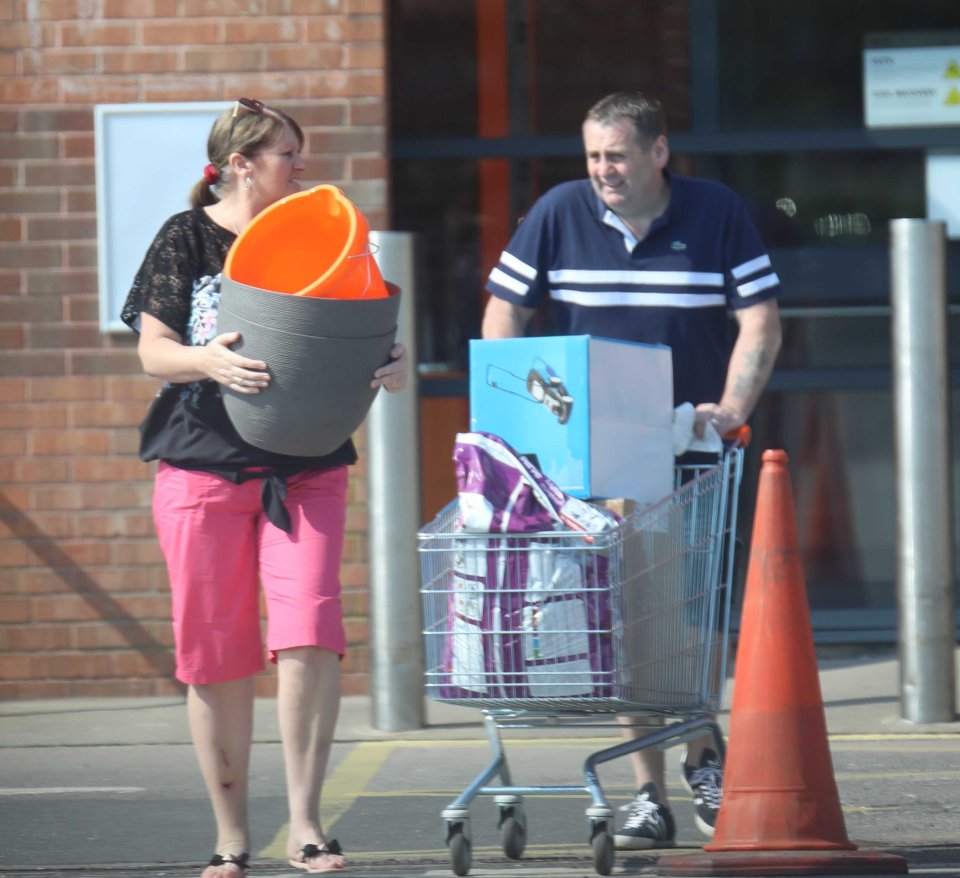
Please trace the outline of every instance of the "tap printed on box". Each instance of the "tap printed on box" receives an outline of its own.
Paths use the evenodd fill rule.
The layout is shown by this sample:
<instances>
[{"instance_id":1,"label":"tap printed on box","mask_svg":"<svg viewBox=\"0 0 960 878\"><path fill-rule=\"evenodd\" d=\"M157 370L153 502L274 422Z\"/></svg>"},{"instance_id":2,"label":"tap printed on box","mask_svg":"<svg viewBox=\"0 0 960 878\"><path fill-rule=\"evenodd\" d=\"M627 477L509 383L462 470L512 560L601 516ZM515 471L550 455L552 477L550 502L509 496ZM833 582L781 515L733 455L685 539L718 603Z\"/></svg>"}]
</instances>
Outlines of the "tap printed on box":
<instances>
[{"instance_id":1,"label":"tap printed on box","mask_svg":"<svg viewBox=\"0 0 960 878\"><path fill-rule=\"evenodd\" d=\"M667 346L639 344L583 335L470 341L470 430L495 433L523 454L532 455L543 472L568 494L582 498L627 497L642 503L655 502L671 491L674 461L672 447L673 400L671 351Z\"/></svg>"}]
</instances>

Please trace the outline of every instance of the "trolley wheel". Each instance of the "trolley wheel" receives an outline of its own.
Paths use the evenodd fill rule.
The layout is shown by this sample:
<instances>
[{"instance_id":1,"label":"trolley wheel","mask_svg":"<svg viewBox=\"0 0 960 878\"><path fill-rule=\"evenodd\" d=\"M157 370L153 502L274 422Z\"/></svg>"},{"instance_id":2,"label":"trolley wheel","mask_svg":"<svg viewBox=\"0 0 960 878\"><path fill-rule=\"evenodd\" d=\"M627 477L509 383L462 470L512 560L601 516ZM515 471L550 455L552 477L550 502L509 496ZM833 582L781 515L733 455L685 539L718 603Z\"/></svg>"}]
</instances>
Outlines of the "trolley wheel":
<instances>
[{"instance_id":1,"label":"trolley wheel","mask_svg":"<svg viewBox=\"0 0 960 878\"><path fill-rule=\"evenodd\" d=\"M505 856L510 859L517 860L521 859L525 849L527 832L524 812L521 806L509 806L501 809L500 826L502 846Z\"/></svg>"},{"instance_id":2,"label":"trolley wheel","mask_svg":"<svg viewBox=\"0 0 960 878\"><path fill-rule=\"evenodd\" d=\"M614 864L615 856L613 837L606 823L602 821L594 824L590 841L592 850L595 871L600 875L610 875Z\"/></svg>"},{"instance_id":3,"label":"trolley wheel","mask_svg":"<svg viewBox=\"0 0 960 878\"><path fill-rule=\"evenodd\" d=\"M466 876L470 869L472 861L471 843L464 823L455 823L450 826L447 841L451 864L451 869L456 876Z\"/></svg>"}]
</instances>

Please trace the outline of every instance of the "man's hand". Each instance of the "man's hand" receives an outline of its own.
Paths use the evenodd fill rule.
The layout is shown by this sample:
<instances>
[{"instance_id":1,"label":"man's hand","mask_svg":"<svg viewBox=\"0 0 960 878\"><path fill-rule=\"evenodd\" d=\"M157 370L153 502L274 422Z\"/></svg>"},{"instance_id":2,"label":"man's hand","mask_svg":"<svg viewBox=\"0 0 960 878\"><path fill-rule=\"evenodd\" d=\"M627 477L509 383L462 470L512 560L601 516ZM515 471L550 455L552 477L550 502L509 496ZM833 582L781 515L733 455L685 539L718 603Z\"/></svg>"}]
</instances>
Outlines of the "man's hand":
<instances>
[{"instance_id":1,"label":"man's hand","mask_svg":"<svg viewBox=\"0 0 960 878\"><path fill-rule=\"evenodd\" d=\"M703 403L695 407L695 418L693 430L696 437L701 440L704 436L705 425L710 422L721 438L744 424L747 420L741 415L716 403Z\"/></svg>"}]
</instances>

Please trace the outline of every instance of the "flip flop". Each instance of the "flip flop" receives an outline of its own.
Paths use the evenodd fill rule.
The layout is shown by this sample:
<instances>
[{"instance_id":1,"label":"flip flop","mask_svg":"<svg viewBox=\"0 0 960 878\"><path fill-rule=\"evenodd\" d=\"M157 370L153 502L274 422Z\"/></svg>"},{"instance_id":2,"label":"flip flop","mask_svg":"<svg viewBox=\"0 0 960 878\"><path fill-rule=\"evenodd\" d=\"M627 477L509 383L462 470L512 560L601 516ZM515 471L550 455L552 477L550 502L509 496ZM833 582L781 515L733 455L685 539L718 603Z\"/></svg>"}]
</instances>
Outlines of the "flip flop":
<instances>
[{"instance_id":1,"label":"flip flop","mask_svg":"<svg viewBox=\"0 0 960 878\"><path fill-rule=\"evenodd\" d=\"M244 872L249 868L249 853L243 853L238 855L228 854L222 855L218 854L214 854L207 865L216 867L231 864L236 866Z\"/></svg>"},{"instance_id":2,"label":"flip flop","mask_svg":"<svg viewBox=\"0 0 960 878\"><path fill-rule=\"evenodd\" d=\"M322 848L313 843L303 846L299 854L299 858L289 858L288 863L292 866L312 874L316 874L328 872L344 871L345 866L335 866L324 868L311 868L307 861L325 854L341 856L343 852L337 840L331 838Z\"/></svg>"}]
</instances>

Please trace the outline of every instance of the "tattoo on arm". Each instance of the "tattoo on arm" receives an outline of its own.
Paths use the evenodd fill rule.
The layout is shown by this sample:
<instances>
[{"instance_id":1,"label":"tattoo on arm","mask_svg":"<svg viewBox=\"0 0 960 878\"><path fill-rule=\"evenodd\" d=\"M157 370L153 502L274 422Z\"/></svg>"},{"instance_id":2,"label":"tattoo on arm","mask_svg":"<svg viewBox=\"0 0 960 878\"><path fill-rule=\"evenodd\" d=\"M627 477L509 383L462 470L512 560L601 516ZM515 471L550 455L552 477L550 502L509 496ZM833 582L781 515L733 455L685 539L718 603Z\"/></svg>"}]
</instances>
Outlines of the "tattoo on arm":
<instances>
[{"instance_id":1,"label":"tattoo on arm","mask_svg":"<svg viewBox=\"0 0 960 878\"><path fill-rule=\"evenodd\" d=\"M742 364L744 368L735 375L731 389L732 394L738 399L752 403L756 401L754 397L761 391L768 377L771 360L770 353L761 345L756 350L744 352L742 359Z\"/></svg>"}]
</instances>

